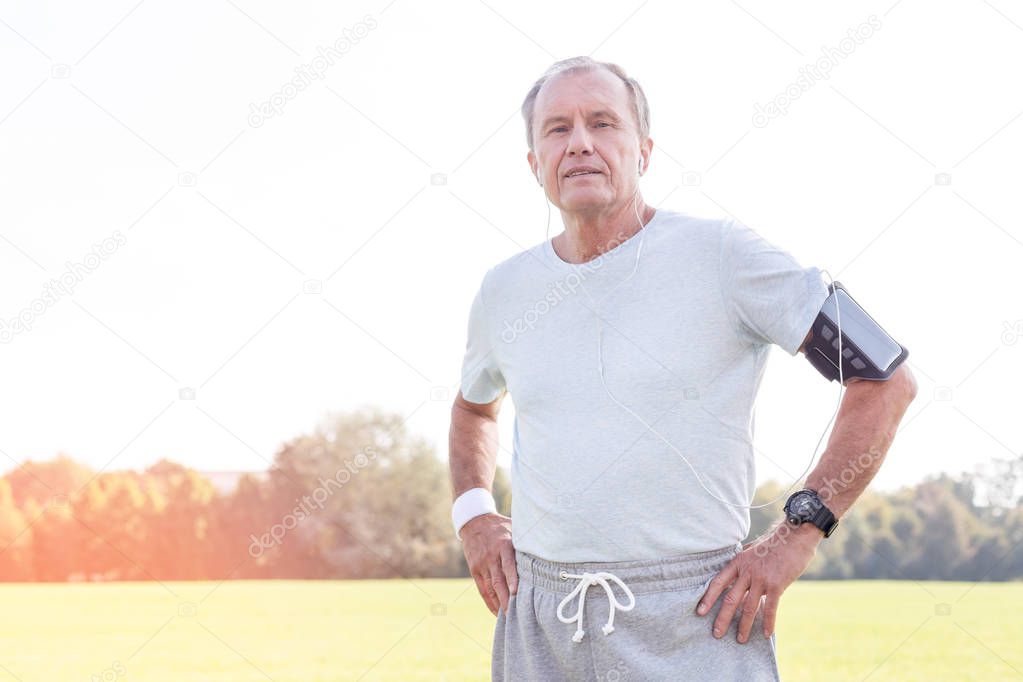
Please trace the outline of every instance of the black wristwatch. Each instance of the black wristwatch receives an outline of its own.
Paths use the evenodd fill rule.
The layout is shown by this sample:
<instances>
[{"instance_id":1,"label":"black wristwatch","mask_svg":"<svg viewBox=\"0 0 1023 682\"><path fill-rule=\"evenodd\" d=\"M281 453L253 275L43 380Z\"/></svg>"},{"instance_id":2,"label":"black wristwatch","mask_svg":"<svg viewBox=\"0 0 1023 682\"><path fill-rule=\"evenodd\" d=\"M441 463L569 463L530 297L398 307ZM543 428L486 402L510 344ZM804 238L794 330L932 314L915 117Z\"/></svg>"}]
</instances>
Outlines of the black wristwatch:
<instances>
[{"instance_id":1,"label":"black wristwatch","mask_svg":"<svg viewBox=\"0 0 1023 682\"><path fill-rule=\"evenodd\" d=\"M808 521L821 530L826 538L833 533L839 522L832 512L824 504L815 490L809 489L802 489L792 494L785 503L784 510L788 523L797 526Z\"/></svg>"}]
</instances>

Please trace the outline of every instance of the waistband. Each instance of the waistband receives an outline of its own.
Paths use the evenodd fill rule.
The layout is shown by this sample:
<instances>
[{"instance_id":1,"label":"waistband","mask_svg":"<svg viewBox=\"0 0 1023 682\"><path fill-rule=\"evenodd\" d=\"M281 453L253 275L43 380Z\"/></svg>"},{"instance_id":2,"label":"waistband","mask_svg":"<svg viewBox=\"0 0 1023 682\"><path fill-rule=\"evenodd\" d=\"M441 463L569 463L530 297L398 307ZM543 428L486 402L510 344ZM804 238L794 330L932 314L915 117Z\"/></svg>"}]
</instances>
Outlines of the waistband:
<instances>
[{"instance_id":1,"label":"waistband","mask_svg":"<svg viewBox=\"0 0 1023 682\"><path fill-rule=\"evenodd\" d=\"M574 590L579 581L561 578L562 571L572 574L607 572L615 575L637 594L675 590L682 590L700 586L726 565L736 555L742 551L742 544L738 541L732 545L702 552L652 559L611 562L555 562L515 549L519 581L554 592L568 594Z\"/></svg>"}]
</instances>

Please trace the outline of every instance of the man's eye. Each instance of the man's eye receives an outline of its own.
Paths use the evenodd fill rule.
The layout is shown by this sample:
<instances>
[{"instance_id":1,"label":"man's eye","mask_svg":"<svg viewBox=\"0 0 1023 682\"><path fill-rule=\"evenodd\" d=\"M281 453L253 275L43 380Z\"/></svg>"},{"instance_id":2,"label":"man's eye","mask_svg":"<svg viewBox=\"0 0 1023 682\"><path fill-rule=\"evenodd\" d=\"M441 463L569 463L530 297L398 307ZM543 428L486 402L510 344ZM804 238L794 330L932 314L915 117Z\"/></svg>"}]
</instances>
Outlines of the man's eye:
<instances>
[{"instance_id":1,"label":"man's eye","mask_svg":"<svg viewBox=\"0 0 1023 682\"><path fill-rule=\"evenodd\" d=\"M551 133L563 131L567 130L567 127L563 126L559 126L550 130ZM598 126L612 127L610 123L602 121L597 123Z\"/></svg>"}]
</instances>

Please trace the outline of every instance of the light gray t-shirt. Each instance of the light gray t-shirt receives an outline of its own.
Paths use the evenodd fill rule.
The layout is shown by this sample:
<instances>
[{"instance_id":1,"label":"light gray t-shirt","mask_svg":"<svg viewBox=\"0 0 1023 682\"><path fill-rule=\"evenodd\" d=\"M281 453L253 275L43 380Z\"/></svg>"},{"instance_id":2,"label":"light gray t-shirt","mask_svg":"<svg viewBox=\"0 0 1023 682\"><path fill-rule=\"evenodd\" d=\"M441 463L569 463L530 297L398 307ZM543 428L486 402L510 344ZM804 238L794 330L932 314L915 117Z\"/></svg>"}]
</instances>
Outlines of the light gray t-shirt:
<instances>
[{"instance_id":1,"label":"light gray t-shirt","mask_svg":"<svg viewBox=\"0 0 1023 682\"><path fill-rule=\"evenodd\" d=\"M750 528L750 510L721 503L703 489L682 457L606 394L598 370L597 311L601 312L604 379L608 390L688 458L703 482L716 496L737 505L750 505L755 488L754 403L772 343L795 355L828 294L819 268L801 266L792 256L733 219L703 218L660 208L643 230L588 263L574 265L561 260L548 240L503 261L486 272L471 307L461 383L462 397L473 403L490 403L507 389L516 408L511 472L513 545L548 560L569 562L649 559L710 550L742 541ZM644 233L643 248L636 266L637 250Z\"/></svg>"}]
</instances>

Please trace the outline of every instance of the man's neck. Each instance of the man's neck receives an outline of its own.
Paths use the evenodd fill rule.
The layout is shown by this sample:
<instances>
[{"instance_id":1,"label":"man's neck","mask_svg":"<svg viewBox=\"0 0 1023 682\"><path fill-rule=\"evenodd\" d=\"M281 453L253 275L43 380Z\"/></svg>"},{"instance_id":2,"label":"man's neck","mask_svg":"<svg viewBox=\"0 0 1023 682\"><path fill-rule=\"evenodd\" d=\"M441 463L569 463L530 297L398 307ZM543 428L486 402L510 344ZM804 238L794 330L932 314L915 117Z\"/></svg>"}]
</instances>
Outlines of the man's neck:
<instances>
[{"instance_id":1,"label":"man's neck","mask_svg":"<svg viewBox=\"0 0 1023 682\"><path fill-rule=\"evenodd\" d=\"M640 196L636 198L636 209L631 201L614 211L595 213L561 212L566 230L552 240L555 251L562 260L577 264L587 262L614 248L639 232L652 218L656 209L645 204ZM642 226L637 220L637 210L642 221Z\"/></svg>"}]
</instances>

